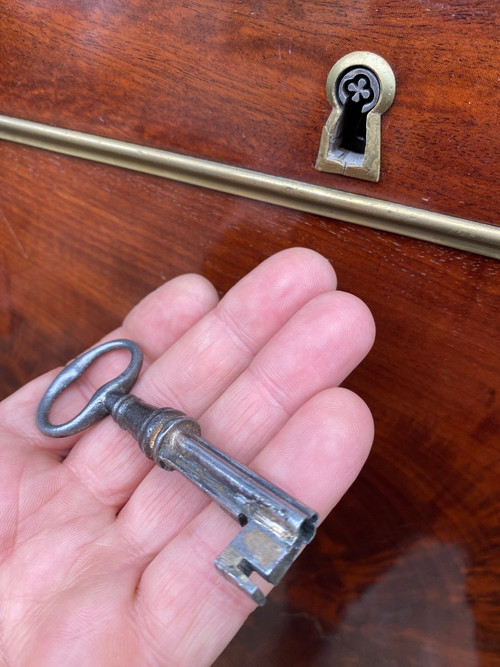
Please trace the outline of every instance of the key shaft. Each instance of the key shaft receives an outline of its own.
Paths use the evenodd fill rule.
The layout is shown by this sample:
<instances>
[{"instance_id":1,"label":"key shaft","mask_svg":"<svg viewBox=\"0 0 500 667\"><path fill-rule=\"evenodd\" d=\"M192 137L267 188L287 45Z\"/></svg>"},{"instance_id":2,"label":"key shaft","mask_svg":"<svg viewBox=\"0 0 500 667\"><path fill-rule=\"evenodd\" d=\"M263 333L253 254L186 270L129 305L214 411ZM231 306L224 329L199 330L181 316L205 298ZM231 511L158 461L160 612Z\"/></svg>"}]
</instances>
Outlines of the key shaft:
<instances>
[{"instance_id":1,"label":"key shaft","mask_svg":"<svg viewBox=\"0 0 500 667\"><path fill-rule=\"evenodd\" d=\"M168 408L154 408L132 395L128 394L117 397L109 397L111 414L119 425L133 434L145 454L164 469L179 471L240 523L243 528L214 562L224 576L241 588L259 604L265 603L265 596L250 576L254 571L267 581L275 585L281 580L301 548L314 538L317 514L271 483L203 439L198 423L181 412Z\"/></svg>"}]
</instances>

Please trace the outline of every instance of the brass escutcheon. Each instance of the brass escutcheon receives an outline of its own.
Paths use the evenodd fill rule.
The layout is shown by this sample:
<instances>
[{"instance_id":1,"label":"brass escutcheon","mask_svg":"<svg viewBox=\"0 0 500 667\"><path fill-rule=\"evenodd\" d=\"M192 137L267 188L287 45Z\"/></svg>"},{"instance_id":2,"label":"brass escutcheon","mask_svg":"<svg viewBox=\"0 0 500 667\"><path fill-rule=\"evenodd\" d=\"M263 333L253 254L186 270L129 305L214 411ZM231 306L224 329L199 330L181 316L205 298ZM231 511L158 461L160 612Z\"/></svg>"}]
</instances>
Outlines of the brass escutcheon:
<instances>
[{"instance_id":1,"label":"brass escutcheon","mask_svg":"<svg viewBox=\"0 0 500 667\"><path fill-rule=\"evenodd\" d=\"M327 98L332 105L332 110L323 130L315 169L376 182L380 179L381 149L381 116L391 105L394 99L396 88L395 76L390 66L382 57L370 52L358 51L345 55L333 66L328 75L326 87Z\"/></svg>"}]
</instances>

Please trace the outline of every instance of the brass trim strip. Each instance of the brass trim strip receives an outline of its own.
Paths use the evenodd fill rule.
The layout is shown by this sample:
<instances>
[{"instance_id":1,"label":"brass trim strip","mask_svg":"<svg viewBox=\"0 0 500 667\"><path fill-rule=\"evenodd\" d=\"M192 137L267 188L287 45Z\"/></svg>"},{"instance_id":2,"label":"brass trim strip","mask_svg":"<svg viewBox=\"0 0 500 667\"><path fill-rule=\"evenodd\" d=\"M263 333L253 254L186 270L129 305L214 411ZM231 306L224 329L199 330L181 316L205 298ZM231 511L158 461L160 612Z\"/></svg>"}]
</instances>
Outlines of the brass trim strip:
<instances>
[{"instance_id":1,"label":"brass trim strip","mask_svg":"<svg viewBox=\"0 0 500 667\"><path fill-rule=\"evenodd\" d=\"M302 182L166 151L0 115L0 139L14 142L174 180L314 214L435 243L500 259L500 227L437 213Z\"/></svg>"}]
</instances>

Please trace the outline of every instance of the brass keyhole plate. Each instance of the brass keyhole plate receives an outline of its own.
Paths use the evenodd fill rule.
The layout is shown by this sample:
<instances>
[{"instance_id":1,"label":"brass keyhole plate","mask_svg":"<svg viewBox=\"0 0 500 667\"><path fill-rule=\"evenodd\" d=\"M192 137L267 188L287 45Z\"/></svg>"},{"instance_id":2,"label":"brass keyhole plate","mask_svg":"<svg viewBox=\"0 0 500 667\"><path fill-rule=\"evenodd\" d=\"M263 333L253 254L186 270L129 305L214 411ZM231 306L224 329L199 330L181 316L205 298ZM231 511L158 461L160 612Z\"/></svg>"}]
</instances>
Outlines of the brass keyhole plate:
<instances>
[{"instance_id":1,"label":"brass keyhole plate","mask_svg":"<svg viewBox=\"0 0 500 667\"><path fill-rule=\"evenodd\" d=\"M340 59L331 69L327 79L326 90L328 99L332 105L332 111L323 129L316 165L318 170L345 175L365 180L378 181L380 177L381 157L381 116L391 105L394 99L396 87L394 74L388 63L375 53L358 51L349 54Z\"/></svg>"}]
</instances>

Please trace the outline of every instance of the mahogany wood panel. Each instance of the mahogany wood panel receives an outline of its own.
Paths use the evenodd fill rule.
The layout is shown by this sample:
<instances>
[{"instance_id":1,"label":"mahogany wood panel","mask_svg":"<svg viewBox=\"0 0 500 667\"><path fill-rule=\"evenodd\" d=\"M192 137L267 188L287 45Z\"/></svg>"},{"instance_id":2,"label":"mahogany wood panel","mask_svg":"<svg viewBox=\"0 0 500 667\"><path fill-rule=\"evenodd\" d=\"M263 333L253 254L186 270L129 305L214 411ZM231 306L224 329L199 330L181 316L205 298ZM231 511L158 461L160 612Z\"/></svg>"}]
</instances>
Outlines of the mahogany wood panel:
<instances>
[{"instance_id":1,"label":"mahogany wood panel","mask_svg":"<svg viewBox=\"0 0 500 667\"><path fill-rule=\"evenodd\" d=\"M371 405L376 423L376 442L363 473L264 607L255 613L216 663L217 667L295 667L421 665L463 667L500 664L500 493L499 330L500 264L493 260L362 228L3 142L0 146L0 333L0 391L4 395L39 373L68 360L115 325L138 299L167 279L185 271L199 271L212 280L221 293L265 257L287 246L304 245L324 253L336 266L340 287L362 297L373 311L379 330L374 350L347 383Z\"/></svg>"},{"instance_id":2,"label":"mahogany wood panel","mask_svg":"<svg viewBox=\"0 0 500 667\"><path fill-rule=\"evenodd\" d=\"M381 3L370 0L276 0L267 3L260 0L189 0L165 3L161 0L87 0L72 4L63 0L3 1L0 11L0 113L140 143L486 222L499 224L500 127L497 121L500 96L498 83L500 6L497 0L385 0ZM372 50L387 59L395 71L398 89L393 107L383 116L382 178L378 185L315 171L314 166L323 124L331 111L324 92L327 74L336 59L354 50Z\"/></svg>"}]
</instances>

